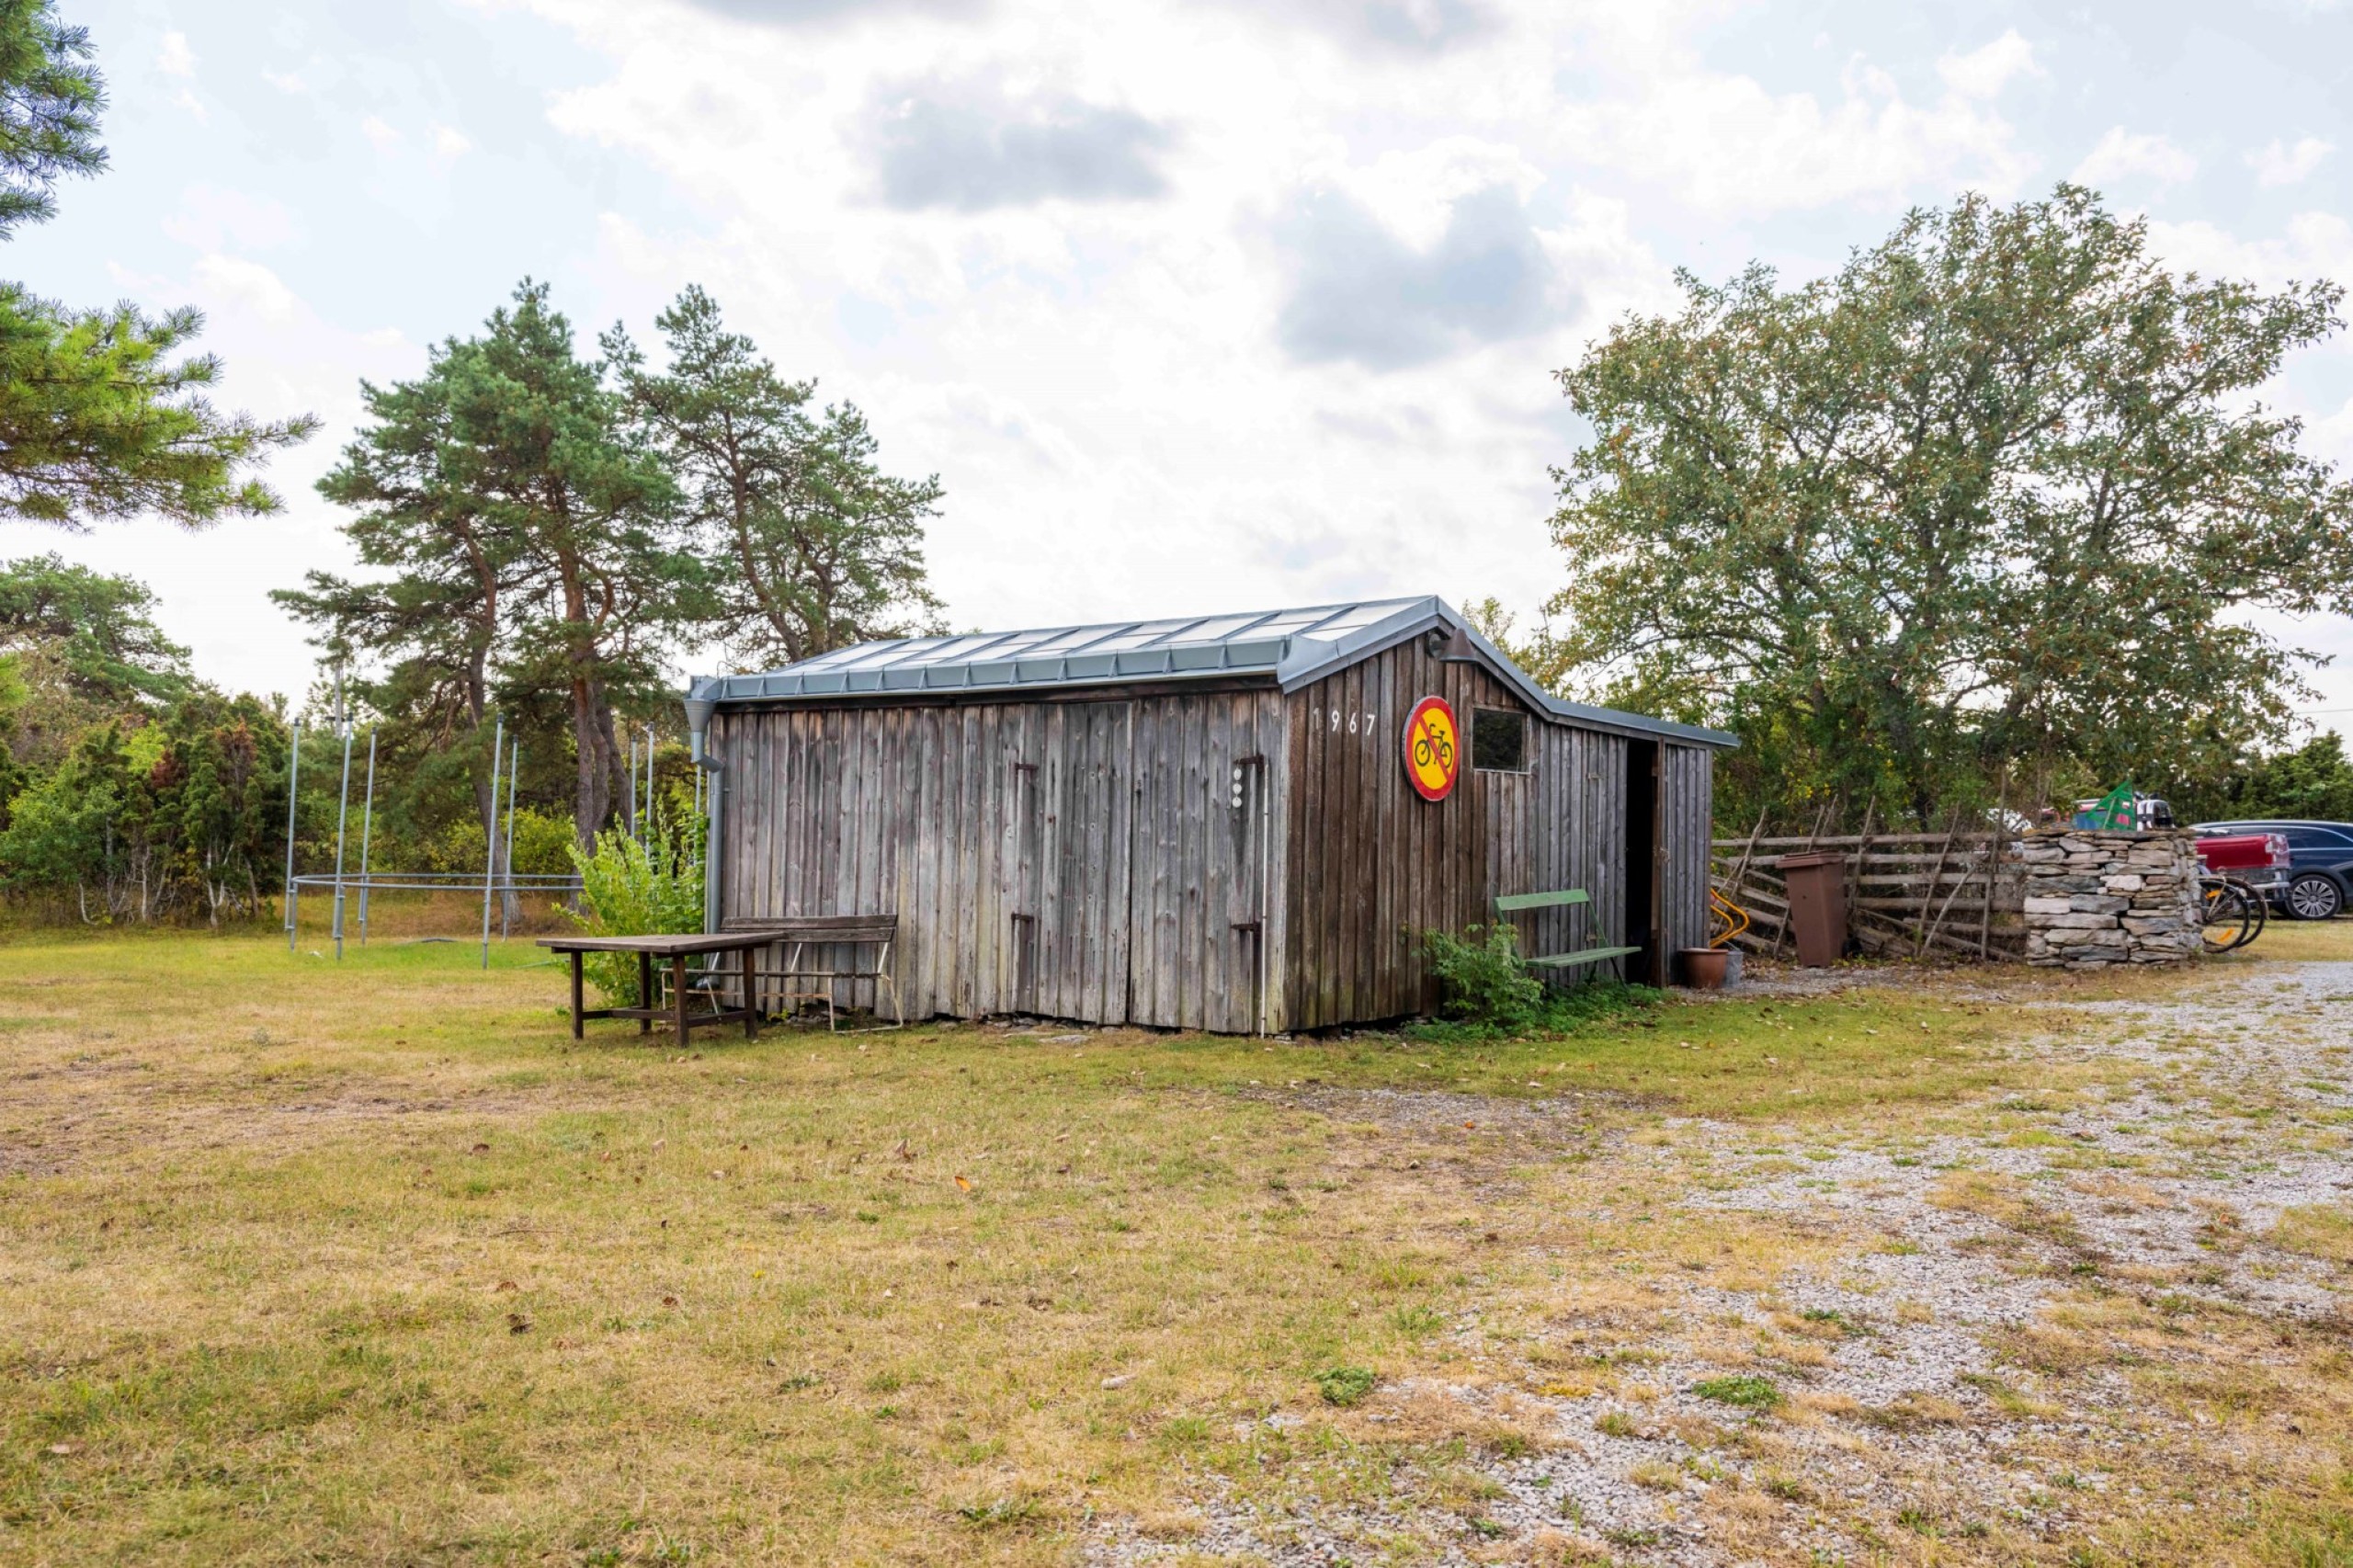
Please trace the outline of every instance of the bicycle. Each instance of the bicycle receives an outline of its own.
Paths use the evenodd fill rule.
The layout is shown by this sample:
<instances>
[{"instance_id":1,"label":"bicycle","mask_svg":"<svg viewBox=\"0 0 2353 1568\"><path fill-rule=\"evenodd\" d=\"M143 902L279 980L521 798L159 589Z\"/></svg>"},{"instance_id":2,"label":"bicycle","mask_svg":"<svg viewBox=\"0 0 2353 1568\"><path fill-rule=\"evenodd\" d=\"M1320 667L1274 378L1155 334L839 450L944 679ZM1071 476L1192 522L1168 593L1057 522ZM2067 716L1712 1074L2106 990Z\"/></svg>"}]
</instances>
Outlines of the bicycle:
<instances>
[{"instance_id":1,"label":"bicycle","mask_svg":"<svg viewBox=\"0 0 2353 1568\"><path fill-rule=\"evenodd\" d=\"M2209 874L2200 877L2201 942L2207 953L2219 955L2245 947L2260 936L2268 924L2268 903L2263 895L2239 879Z\"/></svg>"}]
</instances>

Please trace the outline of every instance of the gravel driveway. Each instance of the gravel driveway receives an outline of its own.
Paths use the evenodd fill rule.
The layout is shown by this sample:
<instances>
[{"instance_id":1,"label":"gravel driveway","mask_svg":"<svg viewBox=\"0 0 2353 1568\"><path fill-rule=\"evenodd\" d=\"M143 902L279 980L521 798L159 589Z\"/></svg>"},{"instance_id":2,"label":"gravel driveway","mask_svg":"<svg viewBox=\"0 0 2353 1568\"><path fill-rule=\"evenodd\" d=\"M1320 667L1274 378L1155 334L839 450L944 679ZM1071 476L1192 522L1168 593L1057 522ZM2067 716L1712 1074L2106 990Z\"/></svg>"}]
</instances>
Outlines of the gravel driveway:
<instances>
[{"instance_id":1,"label":"gravel driveway","mask_svg":"<svg viewBox=\"0 0 2353 1568\"><path fill-rule=\"evenodd\" d=\"M2148 1541L2207 1505L2195 1483L2165 1486L2305 1436L2296 1415L2194 1393L2255 1361L2292 1383L2314 1343L2344 1340L2344 1267L2272 1244L2282 1214L2347 1202L2353 1178L2343 1131L2353 1119L2353 962L2256 966L2200 982L2180 1000L2068 1003L2024 1047L2054 1069L2106 1069L2093 1088L2040 1097L2018 1094L1900 1127L1817 1125L1802 1131L1655 1117L1622 1117L1582 1154L1688 1232L1716 1223L1831 1238L1831 1244L1738 1284L1651 1267L1636 1301L1567 1299L1534 1332L1495 1335L1480 1312L1451 1326L1454 1345L1492 1376L1383 1387L1353 1429L1371 1433L1436 1402L1458 1407L1467 1426L1499 1411L1538 1438L1520 1451L1471 1449L1472 1500L1403 1460L1381 1494L1273 1508L1213 1471L1199 1477L1198 1519L1164 1540L1108 1520L1085 1549L1091 1563L1481 1562L1671 1563L2105 1561L2126 1527ZM1397 1121L1544 1114L1462 1096L1435 1111L1417 1097L1392 1108ZM1268 1415L1273 1435L1314 1416ZM1361 1119L1361 1102L1315 1109Z\"/></svg>"}]
</instances>

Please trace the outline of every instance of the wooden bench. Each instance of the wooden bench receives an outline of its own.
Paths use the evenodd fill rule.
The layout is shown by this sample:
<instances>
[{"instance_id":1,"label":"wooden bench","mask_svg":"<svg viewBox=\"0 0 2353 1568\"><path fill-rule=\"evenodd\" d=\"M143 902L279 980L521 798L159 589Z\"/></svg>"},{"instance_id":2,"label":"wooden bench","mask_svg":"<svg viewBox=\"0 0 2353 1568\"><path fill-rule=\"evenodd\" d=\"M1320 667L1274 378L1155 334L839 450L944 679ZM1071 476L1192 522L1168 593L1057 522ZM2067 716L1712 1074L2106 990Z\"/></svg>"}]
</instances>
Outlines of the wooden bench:
<instances>
[{"instance_id":1,"label":"wooden bench","mask_svg":"<svg viewBox=\"0 0 2353 1568\"><path fill-rule=\"evenodd\" d=\"M1583 889L1572 889L1500 896L1495 901L1497 914L1509 915L1538 909L1590 904L1590 895ZM1615 946L1589 949L1564 954L1533 957L1526 960L1531 967L1541 969L1566 969L1611 960L1638 953L1643 949L1634 946Z\"/></svg>"},{"instance_id":2,"label":"wooden bench","mask_svg":"<svg viewBox=\"0 0 2353 1568\"><path fill-rule=\"evenodd\" d=\"M879 1017L881 989L890 988L896 1028L904 1025L904 1012L890 965L897 927L896 915L832 916L743 917L722 920L722 930L732 935L763 935L779 956L775 968L751 968L751 983L771 980L780 986L776 998L786 1004L823 1000L826 1006L829 1029L838 1028L833 987L847 981L854 1006L856 984L863 982L873 986L874 1011ZM820 968L811 959L811 949L848 948L853 953L847 969ZM810 982L824 982L823 990L805 988Z\"/></svg>"}]
</instances>

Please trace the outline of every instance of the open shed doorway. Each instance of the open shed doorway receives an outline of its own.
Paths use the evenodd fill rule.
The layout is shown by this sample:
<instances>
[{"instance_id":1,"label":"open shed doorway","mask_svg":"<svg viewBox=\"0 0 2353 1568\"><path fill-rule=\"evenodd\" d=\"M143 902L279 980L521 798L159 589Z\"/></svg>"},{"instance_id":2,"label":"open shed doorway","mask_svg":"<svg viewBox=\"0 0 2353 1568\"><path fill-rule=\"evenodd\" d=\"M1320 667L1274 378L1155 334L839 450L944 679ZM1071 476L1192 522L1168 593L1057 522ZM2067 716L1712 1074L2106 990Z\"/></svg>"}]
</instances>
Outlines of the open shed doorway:
<instances>
[{"instance_id":1,"label":"open shed doorway","mask_svg":"<svg viewBox=\"0 0 2353 1568\"><path fill-rule=\"evenodd\" d=\"M1625 900L1622 914L1623 944L1641 949L1629 957L1625 972L1630 982L1663 987L1665 972L1660 912L1660 859L1659 816L1661 747L1655 740L1630 739L1626 747L1624 876Z\"/></svg>"}]
</instances>

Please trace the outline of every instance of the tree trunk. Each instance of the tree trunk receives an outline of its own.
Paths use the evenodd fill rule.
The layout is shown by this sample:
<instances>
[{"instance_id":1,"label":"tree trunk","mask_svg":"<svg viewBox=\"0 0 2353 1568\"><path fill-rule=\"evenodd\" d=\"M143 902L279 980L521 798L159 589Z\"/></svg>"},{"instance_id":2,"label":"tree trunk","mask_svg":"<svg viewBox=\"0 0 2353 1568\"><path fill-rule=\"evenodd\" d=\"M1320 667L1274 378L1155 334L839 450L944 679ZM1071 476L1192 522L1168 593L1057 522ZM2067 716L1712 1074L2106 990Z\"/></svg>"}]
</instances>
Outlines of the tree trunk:
<instances>
[{"instance_id":1,"label":"tree trunk","mask_svg":"<svg viewBox=\"0 0 2353 1568\"><path fill-rule=\"evenodd\" d=\"M575 838L584 853L590 850L614 803L611 722L600 680L575 672L571 687L576 760Z\"/></svg>"}]
</instances>

